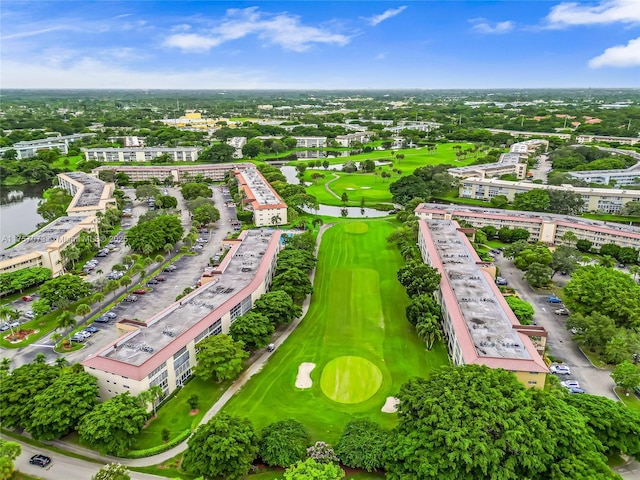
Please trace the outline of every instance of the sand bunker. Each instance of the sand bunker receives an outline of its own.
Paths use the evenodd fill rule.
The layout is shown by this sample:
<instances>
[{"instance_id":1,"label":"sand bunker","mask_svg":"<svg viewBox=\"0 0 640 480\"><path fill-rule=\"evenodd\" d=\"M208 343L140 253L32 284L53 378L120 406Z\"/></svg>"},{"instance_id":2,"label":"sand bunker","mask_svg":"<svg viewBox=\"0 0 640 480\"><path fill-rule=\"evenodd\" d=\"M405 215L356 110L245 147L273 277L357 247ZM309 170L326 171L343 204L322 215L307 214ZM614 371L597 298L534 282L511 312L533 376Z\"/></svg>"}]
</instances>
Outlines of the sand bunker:
<instances>
[{"instance_id":1,"label":"sand bunker","mask_svg":"<svg viewBox=\"0 0 640 480\"><path fill-rule=\"evenodd\" d=\"M388 396L384 405L381 409L382 412L387 413L395 413L397 410L399 402L399 399L395 397L390 396L389 398Z\"/></svg>"},{"instance_id":2,"label":"sand bunker","mask_svg":"<svg viewBox=\"0 0 640 480\"><path fill-rule=\"evenodd\" d=\"M313 383L310 374L316 366L315 363L305 363L300 364L299 366L295 384L296 388L305 389L311 388Z\"/></svg>"},{"instance_id":3,"label":"sand bunker","mask_svg":"<svg viewBox=\"0 0 640 480\"><path fill-rule=\"evenodd\" d=\"M371 189L371 187L367 186L362 186L361 189Z\"/></svg>"},{"instance_id":4,"label":"sand bunker","mask_svg":"<svg viewBox=\"0 0 640 480\"><path fill-rule=\"evenodd\" d=\"M356 188L352 188L348 187L344 189L350 191L356 190L354 189Z\"/></svg>"}]
</instances>

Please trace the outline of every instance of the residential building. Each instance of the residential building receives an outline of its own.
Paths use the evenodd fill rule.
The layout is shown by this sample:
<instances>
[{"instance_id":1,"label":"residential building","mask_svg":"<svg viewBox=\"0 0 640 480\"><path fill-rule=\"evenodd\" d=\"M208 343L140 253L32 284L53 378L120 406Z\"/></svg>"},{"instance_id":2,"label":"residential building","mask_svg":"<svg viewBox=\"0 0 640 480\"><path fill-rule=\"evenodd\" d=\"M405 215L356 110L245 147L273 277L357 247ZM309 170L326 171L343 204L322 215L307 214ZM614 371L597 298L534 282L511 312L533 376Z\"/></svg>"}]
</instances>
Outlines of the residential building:
<instances>
[{"instance_id":1,"label":"residential building","mask_svg":"<svg viewBox=\"0 0 640 480\"><path fill-rule=\"evenodd\" d=\"M277 193L273 188L256 168L247 168L234 172L238 181L238 188L244 192L242 202L243 206L253 212L253 223L258 227L277 225L283 225L288 223L287 214L287 206Z\"/></svg>"},{"instance_id":2,"label":"residential building","mask_svg":"<svg viewBox=\"0 0 640 480\"><path fill-rule=\"evenodd\" d=\"M320 137L312 136L308 137L296 136L291 137L297 141L296 148L325 148L327 145L327 137Z\"/></svg>"},{"instance_id":3,"label":"residential building","mask_svg":"<svg viewBox=\"0 0 640 480\"><path fill-rule=\"evenodd\" d=\"M73 198L67 210L68 216L83 216L94 215L99 212L104 213L107 209L117 207L116 200L113 196L115 188L115 184L105 182L97 178L97 175L90 175L83 172L69 172L57 174L58 182L58 187L63 188L71 194Z\"/></svg>"},{"instance_id":4,"label":"residential building","mask_svg":"<svg viewBox=\"0 0 640 480\"><path fill-rule=\"evenodd\" d=\"M162 155L169 155L171 162L183 162L196 161L203 148L197 147L149 147L137 148L133 147L121 148L107 147L105 148L99 148L83 149L87 161L93 160L103 162L140 162L151 161Z\"/></svg>"},{"instance_id":5,"label":"residential building","mask_svg":"<svg viewBox=\"0 0 640 480\"><path fill-rule=\"evenodd\" d=\"M491 263L482 261L476 253L465 234L465 230L460 228L457 222L450 220L420 220L418 245L424 262L437 269L441 276L440 289L434 294L442 309L442 323L450 356L455 365L477 364L511 371L527 387L543 389L548 369L540 354L547 335L542 327L521 325L494 282L495 268Z\"/></svg>"},{"instance_id":6,"label":"residential building","mask_svg":"<svg viewBox=\"0 0 640 480\"><path fill-rule=\"evenodd\" d=\"M613 188L617 188L629 185L640 186L640 153L634 151L614 148L600 147L598 148L615 156L620 155L631 156L639 162L627 169L605 170L577 171L573 172L566 172L574 178L580 179L588 183L607 185L611 185Z\"/></svg>"},{"instance_id":7,"label":"residential building","mask_svg":"<svg viewBox=\"0 0 640 480\"><path fill-rule=\"evenodd\" d=\"M632 190L601 188L578 187L571 185L550 185L536 184L529 182L513 182L490 178L471 177L460 180L459 196L463 198L470 198L478 200L489 200L498 195L505 195L510 202L514 200L516 194L530 191L535 189L569 191L581 195L585 205L584 211L588 211L604 213L618 213L623 205L631 201L640 201L640 190Z\"/></svg>"},{"instance_id":8,"label":"residential building","mask_svg":"<svg viewBox=\"0 0 640 480\"><path fill-rule=\"evenodd\" d=\"M197 363L198 343L209 336L229 332L230 326L237 317L248 312L258 298L268 290L274 275L281 234L279 230L244 230L233 243L222 263L214 272L214 279L146 320L121 320L116 327L123 334L117 340L82 362L85 371L97 378L100 399L105 400L125 391L137 395L155 385L162 388L162 399L182 386L189 377Z\"/></svg>"},{"instance_id":9,"label":"residential building","mask_svg":"<svg viewBox=\"0 0 640 480\"><path fill-rule=\"evenodd\" d=\"M604 244L616 244L622 247L629 247L640 250L640 228L613 222L604 222L578 217L546 213L495 209L462 205L448 205L428 203L422 203L415 210L416 217L426 220L455 220L468 223L477 228L492 226L498 230L505 227L510 229L521 228L526 230L530 233L529 242L542 242L550 246L566 244L562 237L568 232L572 232L578 240L589 240L597 250Z\"/></svg>"},{"instance_id":10,"label":"residential building","mask_svg":"<svg viewBox=\"0 0 640 480\"><path fill-rule=\"evenodd\" d=\"M525 138L545 138L554 137L566 140L570 140L572 134L551 132L552 133L544 132L535 132L519 131L500 129L494 129L488 128L486 130L493 134L504 133L510 134L511 136Z\"/></svg>"},{"instance_id":11,"label":"residential building","mask_svg":"<svg viewBox=\"0 0 640 480\"><path fill-rule=\"evenodd\" d=\"M440 128L441 124L434 122L399 122L398 126L392 127L391 126L385 127L385 130L394 133L399 133L404 130L414 130L428 132Z\"/></svg>"},{"instance_id":12,"label":"residential building","mask_svg":"<svg viewBox=\"0 0 640 480\"><path fill-rule=\"evenodd\" d=\"M113 171L117 173L121 172L127 175L132 182L150 180L155 179L161 181L169 179L174 182L186 182L194 179L199 176L216 181L224 181L230 172L247 168L253 168L256 166L251 163L222 163L220 164L207 164L171 166L163 165L150 166L128 165L101 166L94 169L92 173L96 174L104 170Z\"/></svg>"},{"instance_id":13,"label":"residential building","mask_svg":"<svg viewBox=\"0 0 640 480\"><path fill-rule=\"evenodd\" d=\"M63 136L59 135L41 139L26 141L16 142L13 146L1 148L0 151L0 156L9 150L16 150L18 159L23 159L35 157L40 150L47 150L58 149L62 155L68 154L68 148L71 143L86 137L96 136L92 133L84 133L82 134L75 134Z\"/></svg>"},{"instance_id":14,"label":"residential building","mask_svg":"<svg viewBox=\"0 0 640 480\"><path fill-rule=\"evenodd\" d=\"M635 145L640 143L640 137L620 137L585 134L576 136L576 141L579 143L604 142L611 143L615 143L627 145Z\"/></svg>"},{"instance_id":15,"label":"residential building","mask_svg":"<svg viewBox=\"0 0 640 480\"><path fill-rule=\"evenodd\" d=\"M448 173L457 178L463 178L476 177L483 178L498 177L504 175L513 175L520 179L525 179L528 167L527 160L537 149L544 147L546 152L548 145L548 141L536 139L515 143L511 145L509 153L501 154L497 162L478 165L472 165L464 167L449 168Z\"/></svg>"},{"instance_id":16,"label":"residential building","mask_svg":"<svg viewBox=\"0 0 640 480\"><path fill-rule=\"evenodd\" d=\"M296 128L300 127L317 129L318 128L318 124L296 124L294 125L279 125L280 127L281 128L289 132L290 132Z\"/></svg>"},{"instance_id":17,"label":"residential building","mask_svg":"<svg viewBox=\"0 0 640 480\"><path fill-rule=\"evenodd\" d=\"M335 141L342 147L350 147L354 145L354 143L359 143L363 144L369 142L372 134L367 132L358 132L344 135L340 135L336 136Z\"/></svg>"},{"instance_id":18,"label":"residential building","mask_svg":"<svg viewBox=\"0 0 640 480\"><path fill-rule=\"evenodd\" d=\"M6 273L31 267L42 267L50 269L54 278L65 273L62 255L63 250L74 245L82 232L94 234L97 242L98 238L98 221L95 215L87 216L68 216L60 217L16 245L8 248L0 253L0 273Z\"/></svg>"}]
</instances>

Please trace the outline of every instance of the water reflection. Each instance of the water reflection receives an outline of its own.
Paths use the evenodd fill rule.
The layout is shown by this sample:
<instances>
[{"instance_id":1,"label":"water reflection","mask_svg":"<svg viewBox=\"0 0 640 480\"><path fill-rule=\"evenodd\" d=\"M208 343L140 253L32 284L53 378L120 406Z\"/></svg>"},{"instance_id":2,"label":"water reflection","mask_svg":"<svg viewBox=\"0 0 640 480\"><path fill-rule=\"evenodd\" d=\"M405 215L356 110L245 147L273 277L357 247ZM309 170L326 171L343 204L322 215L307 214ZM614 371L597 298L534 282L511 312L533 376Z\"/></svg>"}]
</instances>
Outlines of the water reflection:
<instances>
[{"instance_id":1,"label":"water reflection","mask_svg":"<svg viewBox=\"0 0 640 480\"><path fill-rule=\"evenodd\" d=\"M0 246L4 248L16 242L19 234L32 232L37 229L38 224L44 220L37 212L38 204L45 189L50 186L45 183L40 184L13 186L4 186L0 187L0 222L1 242Z\"/></svg>"}]
</instances>

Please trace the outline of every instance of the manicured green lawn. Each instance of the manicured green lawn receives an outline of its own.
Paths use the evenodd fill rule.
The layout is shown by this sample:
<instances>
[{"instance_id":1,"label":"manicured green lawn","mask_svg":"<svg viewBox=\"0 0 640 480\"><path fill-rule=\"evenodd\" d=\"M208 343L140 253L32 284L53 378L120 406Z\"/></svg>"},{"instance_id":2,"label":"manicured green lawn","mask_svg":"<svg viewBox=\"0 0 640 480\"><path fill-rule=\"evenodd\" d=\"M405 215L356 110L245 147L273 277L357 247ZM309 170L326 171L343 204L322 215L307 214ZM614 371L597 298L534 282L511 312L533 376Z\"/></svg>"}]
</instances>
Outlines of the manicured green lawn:
<instances>
[{"instance_id":1,"label":"manicured green lawn","mask_svg":"<svg viewBox=\"0 0 640 480\"><path fill-rule=\"evenodd\" d=\"M615 390L622 402L627 405L627 406L640 412L640 399L631 391L628 396L624 390L619 387L615 387Z\"/></svg>"},{"instance_id":2,"label":"manicured green lawn","mask_svg":"<svg viewBox=\"0 0 640 480\"><path fill-rule=\"evenodd\" d=\"M140 450L163 445L162 434L163 429L168 428L171 440L185 431L196 427L198 423L211 406L215 403L229 386L228 382L218 384L213 381L204 381L197 377L193 377L178 393L160 407L157 418L151 421L149 425L138 434L132 450ZM198 414L191 416L188 400L194 394L199 396Z\"/></svg>"},{"instance_id":3,"label":"manicured green lawn","mask_svg":"<svg viewBox=\"0 0 640 480\"><path fill-rule=\"evenodd\" d=\"M327 160L332 164L343 163L350 160L358 162L368 159L383 161L392 161L392 164L379 167L375 173L367 173L359 172L350 174L324 169L308 169L305 173L304 182L315 182L307 188L307 193L316 197L319 203L330 205L343 205L342 201L332 195L325 188L325 183L330 182L328 187L340 197L346 192L349 199L346 206L360 206L361 198L365 198L365 206L372 206L376 203L387 203L392 201L392 196L389 191L389 185L401 176L409 175L418 167L448 163L458 166L465 166L471 164L476 158L457 161L453 147L459 145L467 147L472 144L460 144L453 143L439 145L437 152L429 152L425 149L415 149L401 150L396 153L404 154L404 159L398 160L391 156L391 151L377 151ZM321 173L325 177L315 181L310 177L314 173ZM381 172L391 173L391 178L382 180ZM304 159L290 164L305 163ZM332 180L336 174L338 179Z\"/></svg>"},{"instance_id":4,"label":"manicured green lawn","mask_svg":"<svg viewBox=\"0 0 640 480\"><path fill-rule=\"evenodd\" d=\"M77 170L77 164L82 161L84 161L84 155L78 155L76 156L68 156L70 157L64 156L60 157L59 159L52 163L52 167L57 168L73 171ZM69 163L65 164L65 159L67 159Z\"/></svg>"},{"instance_id":5,"label":"manicured green lawn","mask_svg":"<svg viewBox=\"0 0 640 480\"><path fill-rule=\"evenodd\" d=\"M248 383L225 407L226 412L249 417L258 429L278 420L294 417L306 426L313 440L336 442L348 420L358 417L368 417L389 428L397 423L396 415L380 411L387 397L396 395L401 385L414 376L427 376L434 369L449 362L445 348L441 343L429 353L405 317L405 308L409 300L395 276L403 262L398 251L386 242L386 238L394 229L394 224L385 220L340 222L325 232L320 249L311 306L304 320L282 347L278 348L262 371L251 379ZM377 368L359 369L351 361L339 361L350 366L336 377L340 392L346 392L345 378L351 375L356 379L351 386L353 393L340 398L341 402L330 400L321 389L321 377L338 371L330 361L344 356L361 358ZM298 368L304 362L316 364L310 375L313 385L305 389L295 387ZM371 388L364 394L358 393L358 372L376 379L375 370L379 370L382 376L379 389ZM362 401L355 403L340 403L359 395Z\"/></svg>"}]
</instances>

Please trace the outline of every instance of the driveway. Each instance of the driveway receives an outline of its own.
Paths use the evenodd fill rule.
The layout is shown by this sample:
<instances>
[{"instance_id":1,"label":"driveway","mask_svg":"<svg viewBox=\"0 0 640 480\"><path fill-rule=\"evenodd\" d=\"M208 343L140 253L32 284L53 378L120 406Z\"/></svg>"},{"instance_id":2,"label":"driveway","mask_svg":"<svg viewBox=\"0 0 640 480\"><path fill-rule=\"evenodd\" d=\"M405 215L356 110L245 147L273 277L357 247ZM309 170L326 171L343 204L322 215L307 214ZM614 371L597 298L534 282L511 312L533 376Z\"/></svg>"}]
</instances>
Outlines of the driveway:
<instances>
[{"instance_id":1,"label":"driveway","mask_svg":"<svg viewBox=\"0 0 640 480\"><path fill-rule=\"evenodd\" d=\"M495 259L495 263L499 268L502 276L508 280L509 286L515 289L520 297L530 303L534 307L536 324L543 326L548 331L547 351L551 356L562 361L571 367L572 376L560 376L560 380L575 379L586 392L616 400L618 400L613 391L614 383L610 376L610 371L598 369L591 364L572 339L572 335L565 327L567 316L553 314L554 310L562 305L547 303L548 294L536 293L523 278L523 272L517 269L512 262L499 255Z\"/></svg>"}]
</instances>

